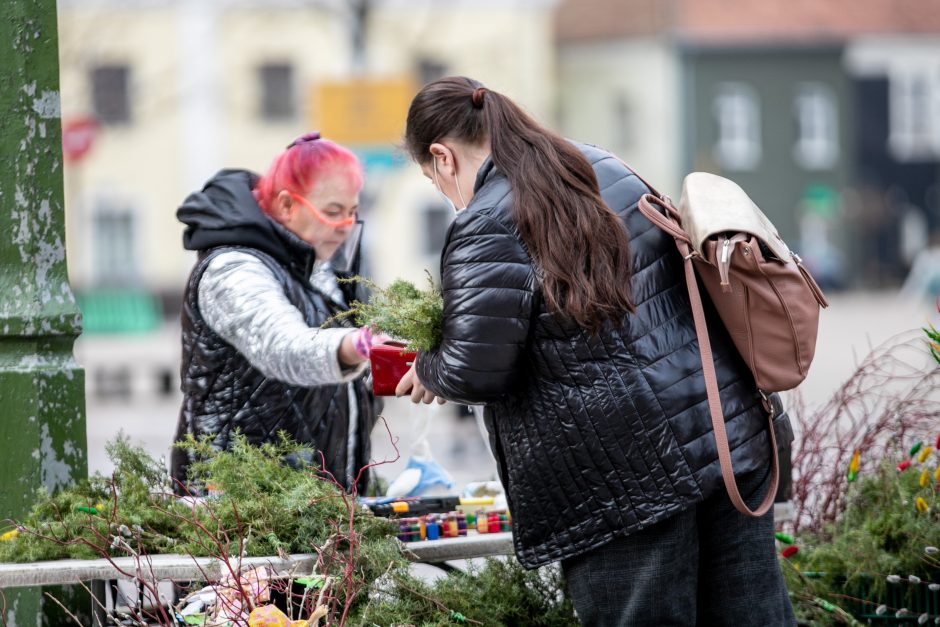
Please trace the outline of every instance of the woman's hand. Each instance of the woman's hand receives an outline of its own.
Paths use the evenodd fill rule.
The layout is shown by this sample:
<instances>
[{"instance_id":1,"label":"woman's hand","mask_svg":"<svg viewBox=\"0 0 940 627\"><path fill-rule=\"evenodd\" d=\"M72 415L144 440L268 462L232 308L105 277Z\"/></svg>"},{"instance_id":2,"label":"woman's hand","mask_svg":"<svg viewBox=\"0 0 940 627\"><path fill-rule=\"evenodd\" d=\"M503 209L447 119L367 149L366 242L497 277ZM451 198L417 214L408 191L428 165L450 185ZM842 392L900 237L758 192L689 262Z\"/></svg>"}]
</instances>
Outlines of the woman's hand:
<instances>
[{"instance_id":1,"label":"woman's hand","mask_svg":"<svg viewBox=\"0 0 940 627\"><path fill-rule=\"evenodd\" d=\"M413 403L417 403L422 402L426 404L432 403L435 399L435 395L426 388L420 381L415 371L415 367L413 364L402 378L396 387L395 393L397 398L410 393L410 397ZM443 404L447 401L437 397L438 404Z\"/></svg>"},{"instance_id":2,"label":"woman's hand","mask_svg":"<svg viewBox=\"0 0 940 627\"><path fill-rule=\"evenodd\" d=\"M349 333L344 336L339 347L338 354L338 358L342 366L347 367L353 367L369 359L371 347L375 339L370 328L365 326Z\"/></svg>"}]
</instances>

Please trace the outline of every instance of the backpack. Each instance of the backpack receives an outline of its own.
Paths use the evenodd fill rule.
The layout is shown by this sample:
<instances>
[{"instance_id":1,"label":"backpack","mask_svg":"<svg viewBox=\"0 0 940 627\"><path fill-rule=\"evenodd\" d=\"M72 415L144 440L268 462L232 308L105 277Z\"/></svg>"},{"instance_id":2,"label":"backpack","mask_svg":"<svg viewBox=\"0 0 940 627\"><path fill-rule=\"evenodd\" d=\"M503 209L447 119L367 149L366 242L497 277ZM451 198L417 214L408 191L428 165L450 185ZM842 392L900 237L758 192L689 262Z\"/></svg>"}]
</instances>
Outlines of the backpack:
<instances>
[{"instance_id":1,"label":"backpack","mask_svg":"<svg viewBox=\"0 0 940 627\"><path fill-rule=\"evenodd\" d=\"M795 388L806 376L815 351L820 309L828 306L827 300L799 257L788 248L773 225L737 184L714 174L695 172L685 178L678 207L667 196L660 194L647 184L651 191L640 199L638 208L655 225L673 237L684 260L685 275L699 344L710 411L724 483L732 502L739 511L750 516L761 516L772 506L779 479L779 463L773 422L774 412L769 394ZM771 486L760 505L753 512L741 498L734 477L712 354L698 282L703 285L738 351L753 375L767 413L772 453Z\"/></svg>"}]
</instances>

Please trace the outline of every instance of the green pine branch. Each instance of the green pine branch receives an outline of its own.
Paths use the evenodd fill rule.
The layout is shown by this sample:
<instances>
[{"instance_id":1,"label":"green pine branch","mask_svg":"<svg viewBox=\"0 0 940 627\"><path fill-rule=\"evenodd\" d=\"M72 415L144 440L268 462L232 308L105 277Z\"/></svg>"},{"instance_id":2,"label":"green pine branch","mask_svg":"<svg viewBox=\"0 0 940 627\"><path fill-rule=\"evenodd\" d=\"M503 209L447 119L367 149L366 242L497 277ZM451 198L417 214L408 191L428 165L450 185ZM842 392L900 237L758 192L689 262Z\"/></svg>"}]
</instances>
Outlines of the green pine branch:
<instances>
[{"instance_id":1,"label":"green pine branch","mask_svg":"<svg viewBox=\"0 0 940 627\"><path fill-rule=\"evenodd\" d=\"M420 290L410 281L397 279L386 288L382 288L369 279L357 276L341 281L361 283L371 290L372 294L368 302L353 301L348 311L337 317L353 317L357 324L369 326L376 332L383 333L407 343L406 350L429 351L439 346L442 336L443 314L443 301L441 292L428 272L428 287Z\"/></svg>"}]
</instances>

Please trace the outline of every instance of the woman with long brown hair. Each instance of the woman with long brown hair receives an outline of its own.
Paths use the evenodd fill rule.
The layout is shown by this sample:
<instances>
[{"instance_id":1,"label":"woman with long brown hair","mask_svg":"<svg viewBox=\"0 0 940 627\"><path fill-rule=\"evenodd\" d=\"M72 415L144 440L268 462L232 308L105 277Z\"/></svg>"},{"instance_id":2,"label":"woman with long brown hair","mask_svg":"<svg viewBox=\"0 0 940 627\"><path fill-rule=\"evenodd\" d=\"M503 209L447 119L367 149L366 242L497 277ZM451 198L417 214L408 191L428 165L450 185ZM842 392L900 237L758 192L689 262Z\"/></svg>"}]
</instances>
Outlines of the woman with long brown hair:
<instances>
[{"instance_id":1,"label":"woman with long brown hair","mask_svg":"<svg viewBox=\"0 0 940 627\"><path fill-rule=\"evenodd\" d=\"M454 205L457 214L442 251L441 272L444 301L443 341L437 349L420 354L397 390L418 402L439 398L486 406L485 421L512 513L515 554L529 568L560 560L579 619L589 625L793 624L794 620L775 554L772 515L748 519L736 511L724 491L712 433L698 346L679 256L672 241L643 217L635 205L647 188L627 167L603 149L568 141L535 122L510 99L466 77L448 77L428 84L415 96L408 114L405 145L426 176ZM722 330L713 332L712 341L732 455L742 494L753 507L767 488L769 461L766 421L752 377Z\"/></svg>"}]
</instances>

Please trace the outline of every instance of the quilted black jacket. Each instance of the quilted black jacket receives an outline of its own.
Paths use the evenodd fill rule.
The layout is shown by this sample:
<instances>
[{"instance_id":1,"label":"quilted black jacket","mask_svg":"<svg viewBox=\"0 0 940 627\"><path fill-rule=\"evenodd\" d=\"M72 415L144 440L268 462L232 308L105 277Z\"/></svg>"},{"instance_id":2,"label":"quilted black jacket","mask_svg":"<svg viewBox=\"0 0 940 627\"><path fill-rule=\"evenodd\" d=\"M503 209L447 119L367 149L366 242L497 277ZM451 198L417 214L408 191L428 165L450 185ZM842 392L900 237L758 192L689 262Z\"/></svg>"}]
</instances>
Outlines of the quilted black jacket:
<instances>
[{"instance_id":1,"label":"quilted black jacket","mask_svg":"<svg viewBox=\"0 0 940 627\"><path fill-rule=\"evenodd\" d=\"M488 160L478 173L473 200L451 225L442 255L441 270L444 299L444 337L439 348L418 356L418 377L435 395L466 403L485 403L487 428L513 516L515 551L521 563L530 568L583 553L680 512L723 487L713 436L695 331L679 255L673 241L642 216L635 205L647 188L615 158L597 147L579 146L594 168L604 200L623 219L632 246L632 289L637 311L624 316L621 329L609 325L595 337L547 312L536 271L513 223L511 190L507 178ZM752 378L720 324L709 324L735 472L742 473L770 464L766 423Z\"/></svg>"},{"instance_id":2,"label":"quilted black jacket","mask_svg":"<svg viewBox=\"0 0 940 627\"><path fill-rule=\"evenodd\" d=\"M348 383L303 388L279 381L254 368L240 352L214 332L200 314L197 299L199 281L210 259L221 252L234 249L254 255L266 264L283 288L290 302L302 312L309 326L316 328L344 308L313 288L309 280L315 251L262 214L250 191L258 178L247 171L222 171L202 191L189 196L177 214L188 226L184 238L184 247L201 252L185 289L182 316L182 343L181 386L184 395L175 440L180 440L187 432L196 435L212 434L214 445L223 451L231 446L234 429L239 429L251 444L276 441L278 431L284 431L293 441L312 446L325 455L325 466L341 484L346 477L347 453L352 450L354 472L369 463L370 437L378 409L369 386L361 379ZM171 458L171 476L185 483L190 460L183 450L174 449ZM358 427L353 436L356 445L349 447L351 400L357 408ZM368 475L364 474L358 490L365 490Z\"/></svg>"}]
</instances>

